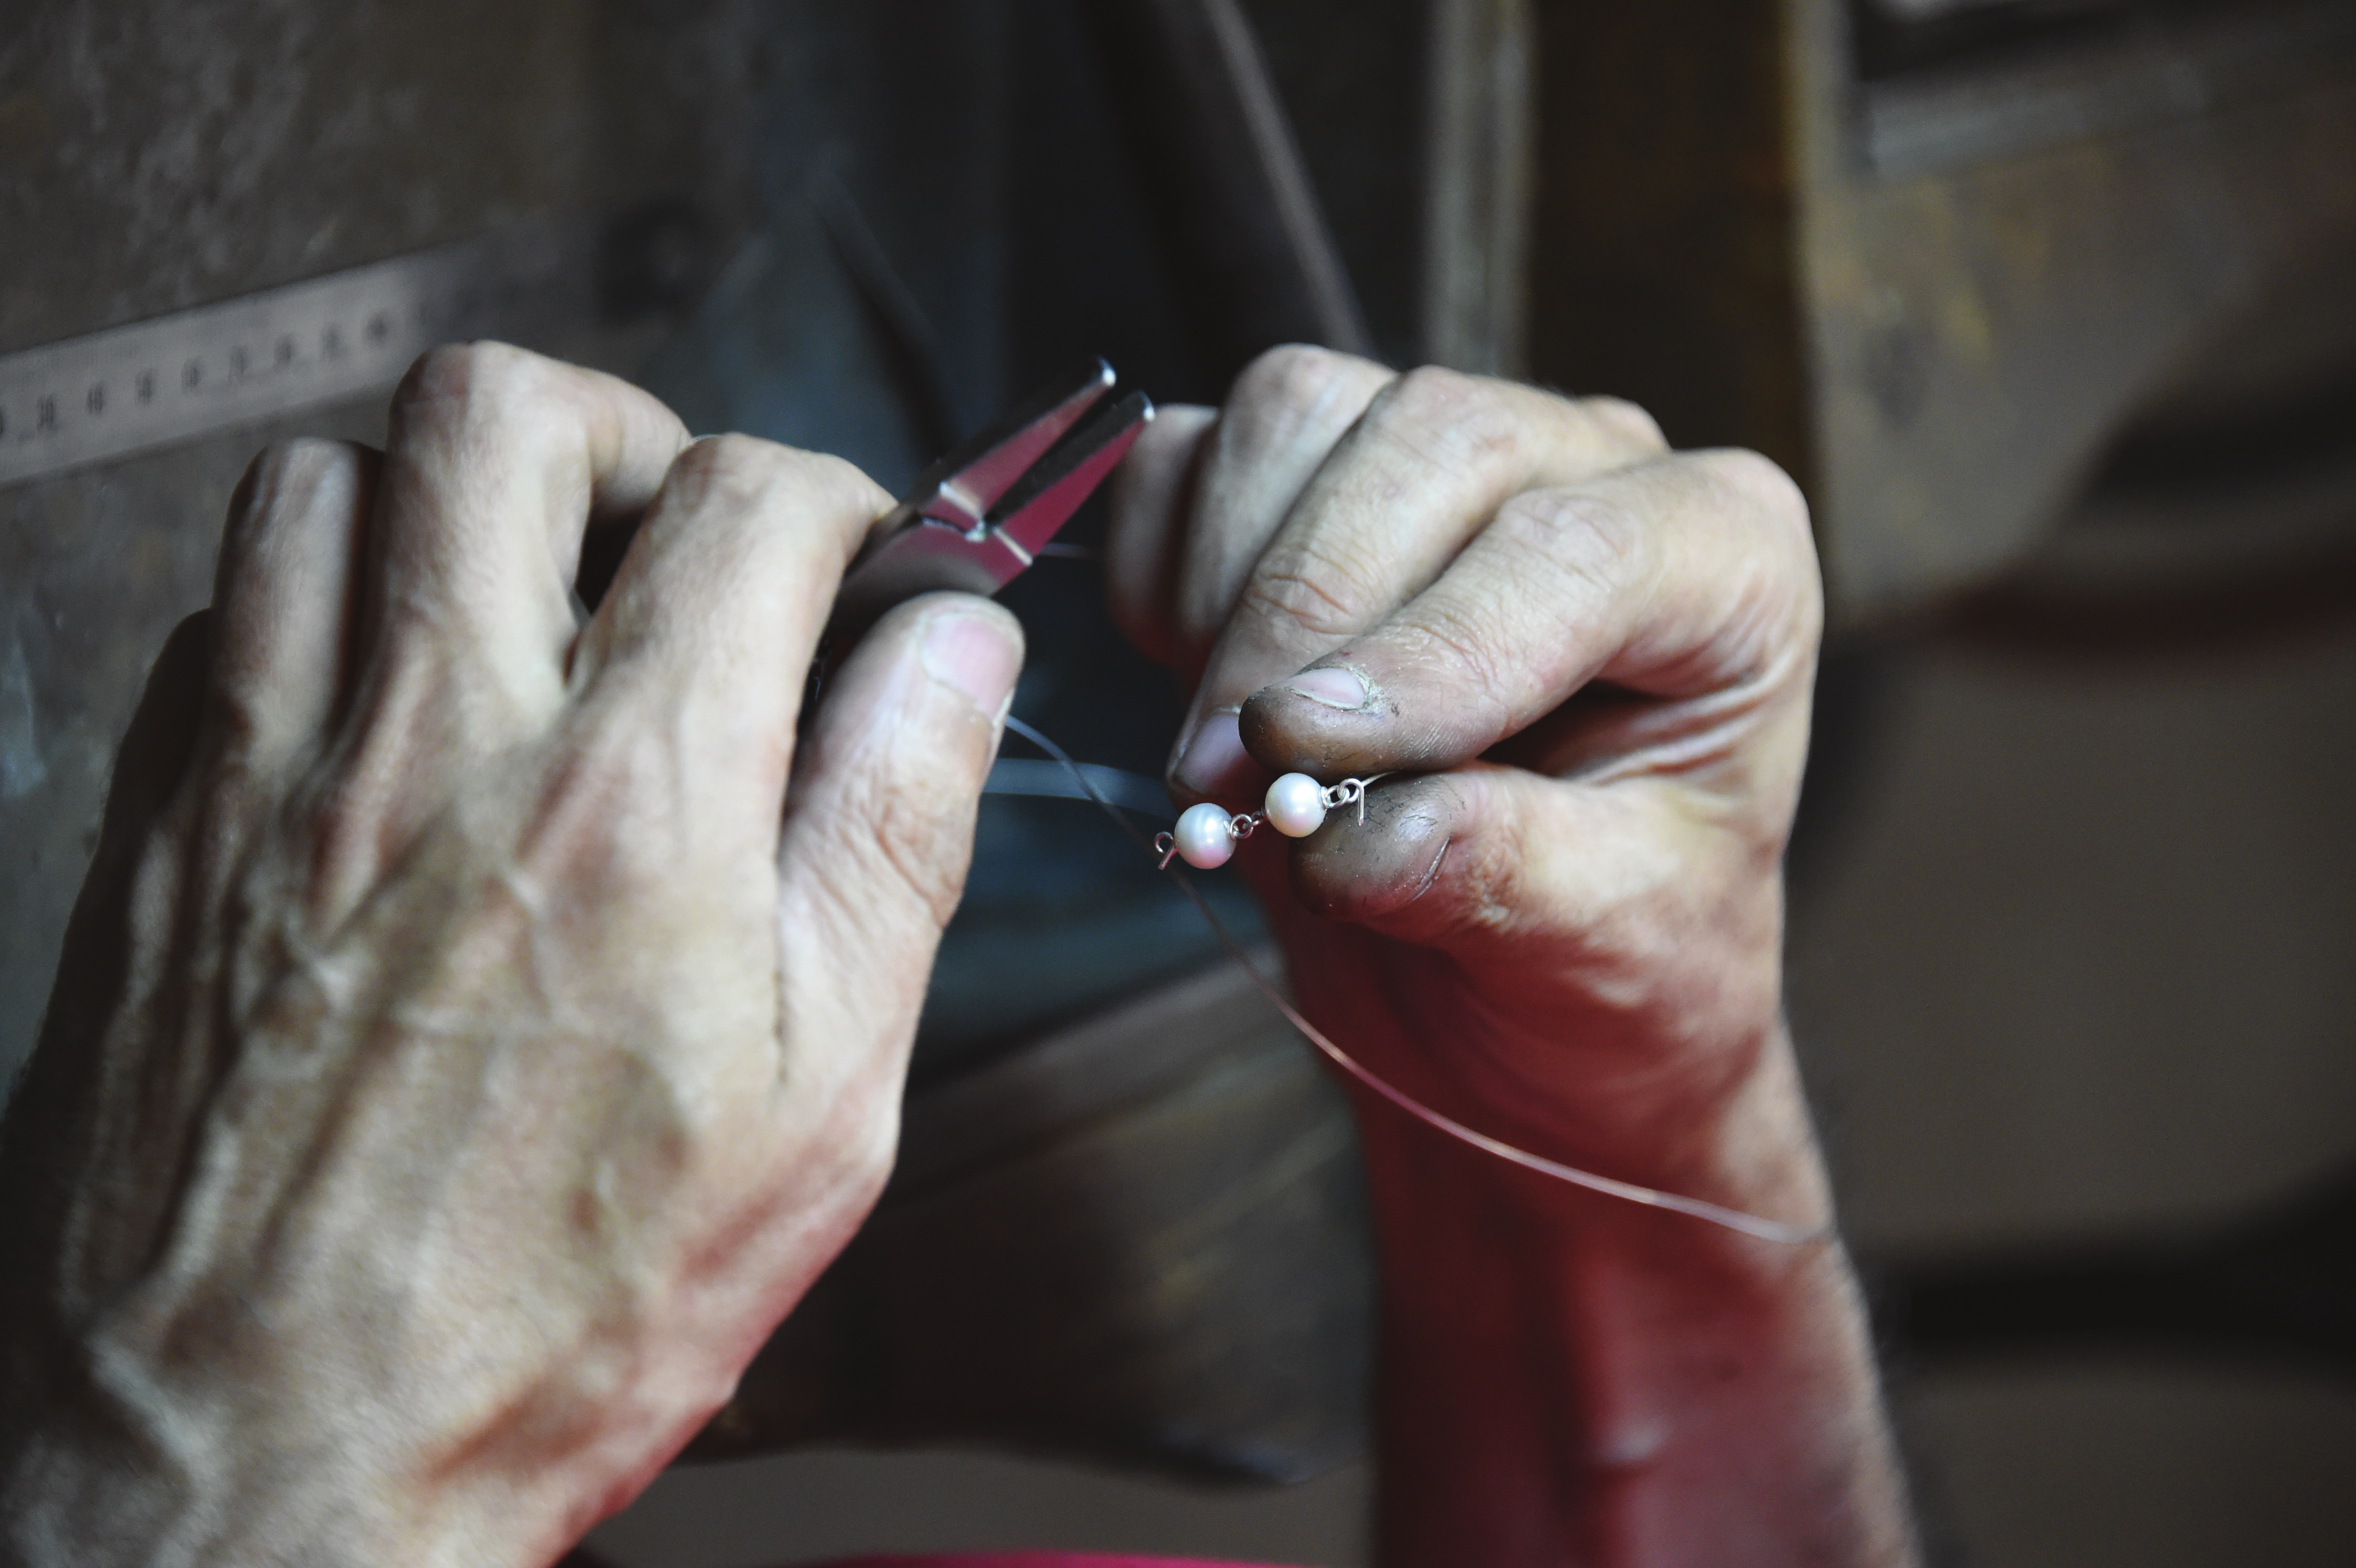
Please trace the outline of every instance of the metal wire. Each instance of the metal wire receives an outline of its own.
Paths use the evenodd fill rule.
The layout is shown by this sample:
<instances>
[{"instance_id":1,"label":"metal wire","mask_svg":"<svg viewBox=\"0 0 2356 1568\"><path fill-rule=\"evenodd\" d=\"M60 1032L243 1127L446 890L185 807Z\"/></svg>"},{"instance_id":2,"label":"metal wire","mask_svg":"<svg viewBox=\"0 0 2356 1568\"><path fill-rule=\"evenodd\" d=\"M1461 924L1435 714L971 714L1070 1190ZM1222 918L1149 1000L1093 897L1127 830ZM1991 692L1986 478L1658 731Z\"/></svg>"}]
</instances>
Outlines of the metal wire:
<instances>
[{"instance_id":1,"label":"metal wire","mask_svg":"<svg viewBox=\"0 0 2356 1568\"><path fill-rule=\"evenodd\" d=\"M1187 875L1173 868L1169 870L1226 952L1267 997L1310 1043L1360 1084L1403 1112L1450 1136L1505 1160L1577 1187L1626 1201L1681 1214L1774 1244L1798 1245L1828 1238L1830 1227L1794 1225L1588 1171L1526 1151L1470 1127L1420 1103L1365 1068L1302 1015L1255 965ZM1151 854L1155 848L1098 789L1084 768L1041 731L1010 714L1006 726L1061 763L1122 832Z\"/></svg>"}]
</instances>

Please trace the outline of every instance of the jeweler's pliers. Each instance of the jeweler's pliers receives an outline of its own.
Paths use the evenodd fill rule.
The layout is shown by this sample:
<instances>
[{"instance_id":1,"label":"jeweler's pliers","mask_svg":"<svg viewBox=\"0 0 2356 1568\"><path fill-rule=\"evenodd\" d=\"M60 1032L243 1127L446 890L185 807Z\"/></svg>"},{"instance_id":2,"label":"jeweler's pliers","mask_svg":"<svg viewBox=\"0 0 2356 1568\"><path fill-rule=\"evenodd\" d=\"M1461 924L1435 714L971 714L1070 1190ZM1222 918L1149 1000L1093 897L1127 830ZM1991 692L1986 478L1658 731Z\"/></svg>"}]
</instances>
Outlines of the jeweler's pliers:
<instances>
[{"instance_id":1,"label":"jeweler's pliers","mask_svg":"<svg viewBox=\"0 0 2356 1568\"><path fill-rule=\"evenodd\" d=\"M1154 412L1141 391L1104 403L1117 379L1108 364L1100 359L1059 379L926 469L891 513L882 519L845 575L828 629L828 643L843 649L891 606L918 593L945 588L992 595L1026 568L1119 463Z\"/></svg>"}]
</instances>

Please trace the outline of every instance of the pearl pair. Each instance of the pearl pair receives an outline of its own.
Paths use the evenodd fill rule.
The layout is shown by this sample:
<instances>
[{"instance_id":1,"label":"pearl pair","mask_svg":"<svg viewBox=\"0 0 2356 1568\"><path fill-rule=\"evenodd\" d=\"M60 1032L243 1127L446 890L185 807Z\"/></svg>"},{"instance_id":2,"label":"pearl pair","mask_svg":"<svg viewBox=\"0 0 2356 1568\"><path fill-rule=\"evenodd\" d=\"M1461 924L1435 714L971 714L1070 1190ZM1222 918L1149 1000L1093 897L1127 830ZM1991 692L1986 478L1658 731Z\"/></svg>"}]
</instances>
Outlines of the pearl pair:
<instances>
[{"instance_id":1,"label":"pearl pair","mask_svg":"<svg viewBox=\"0 0 2356 1568\"><path fill-rule=\"evenodd\" d=\"M1173 857L1202 869L1216 869L1231 858L1237 846L1264 822L1290 837L1303 837L1318 830L1331 808L1356 803L1363 822L1365 789L1370 780L1346 779L1333 786L1323 786L1310 775L1297 772L1281 775L1268 788L1262 813L1231 815L1214 803L1200 803L1181 815L1173 833L1160 834L1154 844L1165 869Z\"/></svg>"}]
</instances>

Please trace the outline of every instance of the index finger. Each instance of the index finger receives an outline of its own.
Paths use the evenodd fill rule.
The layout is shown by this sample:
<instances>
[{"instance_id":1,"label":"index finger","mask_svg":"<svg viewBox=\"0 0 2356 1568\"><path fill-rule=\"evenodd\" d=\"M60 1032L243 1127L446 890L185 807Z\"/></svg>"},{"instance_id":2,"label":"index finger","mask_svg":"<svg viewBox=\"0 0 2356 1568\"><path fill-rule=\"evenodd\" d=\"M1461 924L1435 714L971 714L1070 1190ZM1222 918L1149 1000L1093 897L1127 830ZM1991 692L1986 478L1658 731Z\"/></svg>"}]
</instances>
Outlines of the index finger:
<instances>
[{"instance_id":1,"label":"index finger","mask_svg":"<svg viewBox=\"0 0 2356 1568\"><path fill-rule=\"evenodd\" d=\"M1340 643L1299 674L1260 690L1243 708L1243 732L1264 763L1327 778L1454 767L1526 731L1593 680L1667 702L1619 712L1613 731L1657 762L1701 762L1702 736L1728 739L1727 721L1750 706L1804 693L1822 608L1804 501L1778 468L1750 453L1687 453L1515 499L1437 581L1365 633ZM1561 755L1555 767L1592 766L1602 757Z\"/></svg>"},{"instance_id":2,"label":"index finger","mask_svg":"<svg viewBox=\"0 0 2356 1568\"><path fill-rule=\"evenodd\" d=\"M1511 383L1425 368L1392 380L1323 463L1254 566L1205 671L1173 766L1173 782L1191 794L1248 793L1253 775L1232 716L1254 691L1378 622L1435 579L1513 496L1535 486L1571 484L1645 459L1663 449L1658 431L1642 412L1608 399L1575 401Z\"/></svg>"},{"instance_id":3,"label":"index finger","mask_svg":"<svg viewBox=\"0 0 2356 1568\"><path fill-rule=\"evenodd\" d=\"M495 693L511 710L545 719L562 699L564 661L576 630L570 594L585 527L593 520L634 515L648 506L690 437L676 415L651 395L614 378L495 343L437 347L420 358L396 393L372 531L361 631L362 646L377 665L433 660L454 676L462 709L474 692Z\"/></svg>"}]
</instances>

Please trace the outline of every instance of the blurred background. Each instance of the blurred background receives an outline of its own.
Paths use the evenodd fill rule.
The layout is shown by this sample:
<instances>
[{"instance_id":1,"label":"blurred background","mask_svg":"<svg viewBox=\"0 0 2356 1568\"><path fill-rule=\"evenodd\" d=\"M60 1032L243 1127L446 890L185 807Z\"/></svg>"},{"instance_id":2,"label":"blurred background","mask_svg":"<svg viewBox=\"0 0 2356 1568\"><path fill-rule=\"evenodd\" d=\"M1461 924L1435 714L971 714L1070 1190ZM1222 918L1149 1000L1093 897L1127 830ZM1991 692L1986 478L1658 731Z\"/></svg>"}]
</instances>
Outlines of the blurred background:
<instances>
[{"instance_id":1,"label":"blurred background","mask_svg":"<svg viewBox=\"0 0 2356 1568\"><path fill-rule=\"evenodd\" d=\"M205 603L227 494L260 443L293 432L381 440L384 393L419 349L451 336L505 336L644 380L701 430L740 429L851 456L890 487L1066 361L1101 353L1157 400L1210 401L1258 349L1303 340L1638 399L1679 444L1751 444L1794 471L1811 496L1834 610L1793 878L1791 1006L1874 1304L1934 1552L1989 1564L2347 1563L2356 1539L2356 7L2332 0L552 0L530 3L14 0L0 33L0 1077L29 1051L121 727L169 626ZM775 1339L686 1463L590 1543L616 1568L751 1568L859 1550L1043 1545L1365 1563L1367 1242L1347 1115L1172 891L1084 805L1007 796L986 802L975 880L926 1006L899 1171L877 1217ZM1092 564L1047 560L1009 591L1035 650L1015 709L1086 760L1158 775L1180 699L1106 624Z\"/></svg>"}]
</instances>

